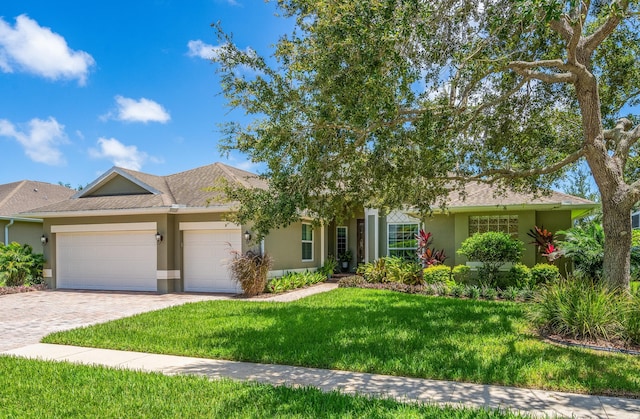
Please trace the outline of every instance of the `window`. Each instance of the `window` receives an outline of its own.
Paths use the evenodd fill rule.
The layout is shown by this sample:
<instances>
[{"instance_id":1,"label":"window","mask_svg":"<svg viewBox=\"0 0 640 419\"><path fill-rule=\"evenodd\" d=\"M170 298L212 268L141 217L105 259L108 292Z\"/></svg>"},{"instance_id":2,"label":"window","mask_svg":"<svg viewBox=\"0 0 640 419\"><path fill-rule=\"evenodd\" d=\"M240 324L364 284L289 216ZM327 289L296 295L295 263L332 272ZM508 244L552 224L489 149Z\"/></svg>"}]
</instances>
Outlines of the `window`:
<instances>
[{"instance_id":1,"label":"window","mask_svg":"<svg viewBox=\"0 0 640 419\"><path fill-rule=\"evenodd\" d=\"M311 224L307 224L303 223L302 226L302 261L313 261L313 229Z\"/></svg>"},{"instance_id":2,"label":"window","mask_svg":"<svg viewBox=\"0 0 640 419\"><path fill-rule=\"evenodd\" d=\"M632 228L635 229L640 229L640 212L637 212L632 214Z\"/></svg>"},{"instance_id":3,"label":"window","mask_svg":"<svg viewBox=\"0 0 640 419\"><path fill-rule=\"evenodd\" d=\"M416 259L417 241L415 237L418 233L419 227L418 223L401 223L396 224L388 224L388 256L395 256L407 259Z\"/></svg>"},{"instance_id":4,"label":"window","mask_svg":"<svg viewBox=\"0 0 640 419\"><path fill-rule=\"evenodd\" d=\"M347 242L348 244L347 237L347 226L338 226L336 230L336 253L339 258L342 255L346 252L348 247Z\"/></svg>"},{"instance_id":5,"label":"window","mask_svg":"<svg viewBox=\"0 0 640 419\"><path fill-rule=\"evenodd\" d=\"M489 216L469 216L469 237L477 233L494 232L501 232L509 234L514 238L518 237L518 215L493 215Z\"/></svg>"}]
</instances>

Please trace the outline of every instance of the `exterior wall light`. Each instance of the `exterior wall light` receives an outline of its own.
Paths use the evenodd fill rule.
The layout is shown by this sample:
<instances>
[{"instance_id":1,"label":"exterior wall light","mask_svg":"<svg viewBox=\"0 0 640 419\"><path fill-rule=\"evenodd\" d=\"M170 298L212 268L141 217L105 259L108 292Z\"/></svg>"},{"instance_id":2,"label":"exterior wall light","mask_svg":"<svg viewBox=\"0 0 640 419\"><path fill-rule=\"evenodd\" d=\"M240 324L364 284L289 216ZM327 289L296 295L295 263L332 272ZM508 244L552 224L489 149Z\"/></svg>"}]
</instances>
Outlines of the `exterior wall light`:
<instances>
[{"instance_id":1,"label":"exterior wall light","mask_svg":"<svg viewBox=\"0 0 640 419\"><path fill-rule=\"evenodd\" d=\"M252 237L251 233L248 230L244 232L244 237L245 241L249 242L250 241Z\"/></svg>"},{"instance_id":2,"label":"exterior wall light","mask_svg":"<svg viewBox=\"0 0 640 419\"><path fill-rule=\"evenodd\" d=\"M155 236L156 240L158 244L163 241L163 237L158 231Z\"/></svg>"},{"instance_id":3,"label":"exterior wall light","mask_svg":"<svg viewBox=\"0 0 640 419\"><path fill-rule=\"evenodd\" d=\"M43 234L40 239L43 246L47 244L48 242L48 238Z\"/></svg>"}]
</instances>

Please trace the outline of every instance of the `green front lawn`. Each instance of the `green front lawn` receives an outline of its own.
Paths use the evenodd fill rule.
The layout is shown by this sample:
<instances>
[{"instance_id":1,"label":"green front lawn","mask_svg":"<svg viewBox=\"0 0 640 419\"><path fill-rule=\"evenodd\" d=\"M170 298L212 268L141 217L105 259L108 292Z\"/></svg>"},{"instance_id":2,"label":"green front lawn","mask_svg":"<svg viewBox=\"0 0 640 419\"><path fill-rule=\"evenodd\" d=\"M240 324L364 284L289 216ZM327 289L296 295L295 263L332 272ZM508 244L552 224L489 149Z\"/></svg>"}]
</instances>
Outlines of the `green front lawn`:
<instances>
[{"instance_id":1,"label":"green front lawn","mask_svg":"<svg viewBox=\"0 0 640 419\"><path fill-rule=\"evenodd\" d=\"M193 376L171 376L68 364L20 359L0 356L0 417L64 418L81 417L118 418L139 417L156 418L227 418L231 417L242 418L288 417L305 418L337 417L346 418L512 418L516 415L492 411L404 404L395 401L343 395L336 392L326 393L310 388L295 389L250 383L241 383L229 380L213 381Z\"/></svg>"},{"instance_id":2,"label":"green front lawn","mask_svg":"<svg viewBox=\"0 0 640 419\"><path fill-rule=\"evenodd\" d=\"M640 357L561 347L543 343L529 328L524 304L440 298L364 289L339 289L291 303L216 301L187 304L87 328L53 334L45 338L45 342L170 354L337 369L407 376L590 393L640 396Z\"/></svg>"}]
</instances>

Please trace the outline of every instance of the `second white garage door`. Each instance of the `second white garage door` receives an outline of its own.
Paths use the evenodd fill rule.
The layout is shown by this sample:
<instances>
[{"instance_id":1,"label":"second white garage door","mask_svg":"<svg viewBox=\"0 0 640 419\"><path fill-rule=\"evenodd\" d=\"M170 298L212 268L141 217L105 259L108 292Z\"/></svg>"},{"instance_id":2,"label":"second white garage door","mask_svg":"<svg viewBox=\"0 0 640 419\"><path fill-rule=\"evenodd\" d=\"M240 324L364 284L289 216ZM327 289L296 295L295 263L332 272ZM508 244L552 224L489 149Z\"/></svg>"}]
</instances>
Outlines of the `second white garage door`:
<instances>
[{"instance_id":1,"label":"second white garage door","mask_svg":"<svg viewBox=\"0 0 640 419\"><path fill-rule=\"evenodd\" d=\"M231 257L230 249L241 250L241 230L225 229L223 230L187 230L183 232L184 289L188 292L210 292L237 293L241 291L237 283L232 279L228 269L228 263Z\"/></svg>"},{"instance_id":2,"label":"second white garage door","mask_svg":"<svg viewBox=\"0 0 640 419\"><path fill-rule=\"evenodd\" d=\"M57 288L109 290L157 291L157 245L154 232L143 231L141 232L86 232L58 233L56 238L57 280Z\"/></svg>"}]
</instances>

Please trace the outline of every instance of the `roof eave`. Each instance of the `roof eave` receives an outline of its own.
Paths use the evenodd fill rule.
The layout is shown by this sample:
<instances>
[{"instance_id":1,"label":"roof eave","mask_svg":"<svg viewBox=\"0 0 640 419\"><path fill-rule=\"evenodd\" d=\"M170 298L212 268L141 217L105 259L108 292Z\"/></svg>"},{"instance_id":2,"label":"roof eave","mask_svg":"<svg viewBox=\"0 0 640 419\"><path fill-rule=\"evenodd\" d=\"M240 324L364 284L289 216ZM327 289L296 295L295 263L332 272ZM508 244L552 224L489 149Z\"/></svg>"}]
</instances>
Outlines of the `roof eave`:
<instances>
[{"instance_id":1,"label":"roof eave","mask_svg":"<svg viewBox=\"0 0 640 419\"><path fill-rule=\"evenodd\" d=\"M194 213L214 213L231 212L238 209L231 206L193 207L186 207L168 206L166 207L140 208L122 209L90 210L68 211L43 212L35 213L27 213L21 214L25 217L37 217L42 219L55 218L83 217L94 216L111 216L134 215L141 215L175 213L185 214Z\"/></svg>"}]
</instances>

